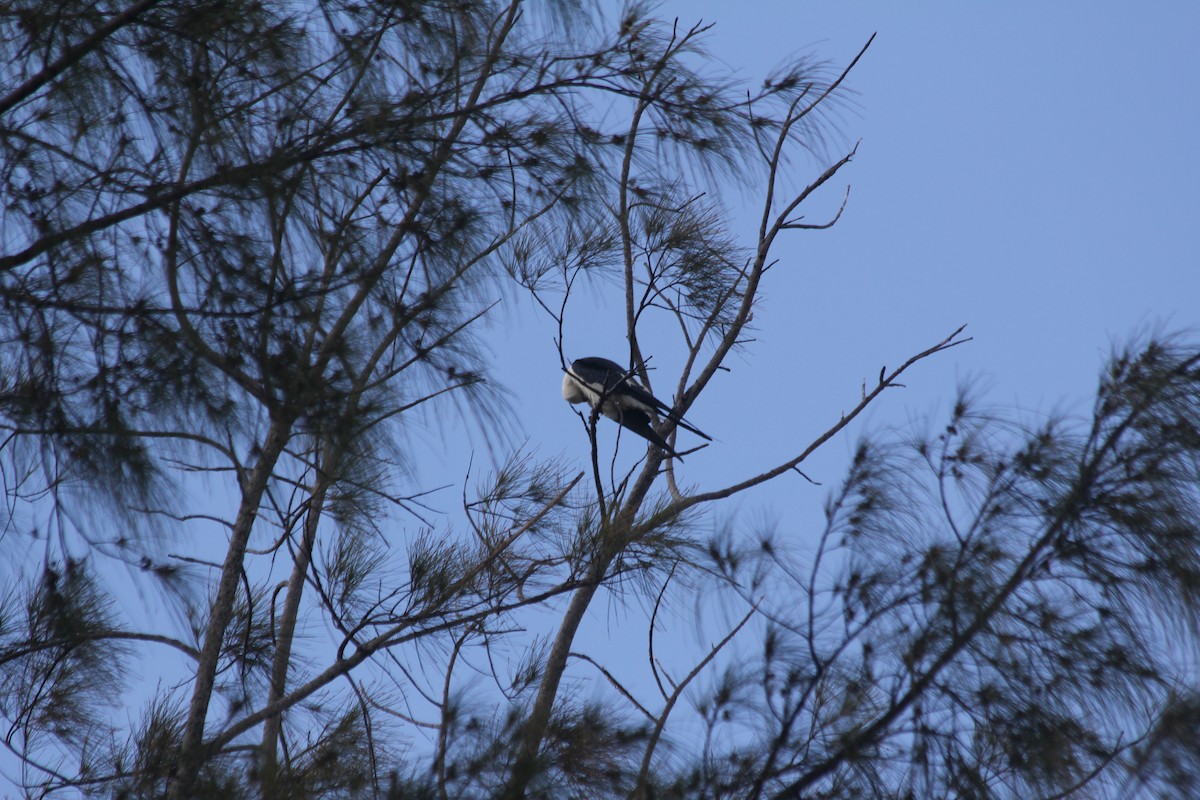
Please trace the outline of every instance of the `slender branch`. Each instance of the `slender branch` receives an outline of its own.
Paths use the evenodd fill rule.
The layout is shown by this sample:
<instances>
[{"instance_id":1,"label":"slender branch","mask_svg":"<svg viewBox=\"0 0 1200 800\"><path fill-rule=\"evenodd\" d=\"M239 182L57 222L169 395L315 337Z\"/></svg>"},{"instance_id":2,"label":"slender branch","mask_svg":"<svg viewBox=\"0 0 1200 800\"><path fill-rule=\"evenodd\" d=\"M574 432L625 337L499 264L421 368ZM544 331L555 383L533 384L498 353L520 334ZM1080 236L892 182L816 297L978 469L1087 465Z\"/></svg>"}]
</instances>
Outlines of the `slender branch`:
<instances>
[{"instance_id":1,"label":"slender branch","mask_svg":"<svg viewBox=\"0 0 1200 800\"><path fill-rule=\"evenodd\" d=\"M907 690L893 701L874 721L857 729L828 755L815 764L806 765L802 775L776 794L777 798L795 798L885 733L892 723L916 703L944 670L992 621L1016 591L1041 566L1047 549L1076 517L1092 491L1102 463L1130 428L1134 427L1155 399L1153 392L1147 392L1133 407L1121 422L1110 430L1096 444L1101 419L1094 420L1089 446L1085 450L1085 459L1079 466L1078 476L1068 496L1059 505L1036 541L1005 581L967 626L953 638L926 670L912 680ZM1174 369L1173 374L1186 375L1200 360L1199 354Z\"/></svg>"},{"instance_id":2,"label":"slender branch","mask_svg":"<svg viewBox=\"0 0 1200 800\"><path fill-rule=\"evenodd\" d=\"M628 689L619 682L609 671L593 658L583 653L571 652L568 657L583 661L590 664L596 668L614 688L620 694L627 700L644 716L652 723L657 718L637 700Z\"/></svg>"},{"instance_id":3,"label":"slender branch","mask_svg":"<svg viewBox=\"0 0 1200 800\"><path fill-rule=\"evenodd\" d=\"M795 457L767 471L722 489L686 496L659 512L643 523L641 527L648 530L665 523L680 513L696 505L729 497L771 480L795 468L822 445L847 426L885 390L896 386L895 380L913 365L935 354L970 341L970 337L963 339L957 338L967 326L963 325L937 344L911 357L900 366L887 375L847 414L815 439Z\"/></svg>"},{"instance_id":4,"label":"slender branch","mask_svg":"<svg viewBox=\"0 0 1200 800\"><path fill-rule=\"evenodd\" d=\"M225 634L232 619L237 588L241 579L244 556L257 514L259 504L290 432L290 421L275 420L262 444L261 454L247 481L242 485L242 497L219 580L200 654L190 707L183 731L179 755L179 766L168 790L168 796L173 800L187 796L202 764L202 737Z\"/></svg>"},{"instance_id":5,"label":"slender branch","mask_svg":"<svg viewBox=\"0 0 1200 800\"><path fill-rule=\"evenodd\" d=\"M639 773L637 784L632 794L634 798L649 797L649 775L654 752L661 737L669 716L685 690L691 683L712 661L718 654L740 631L757 612L757 604L751 608L737 625L719 642L715 645L674 689L659 716L646 748Z\"/></svg>"},{"instance_id":6,"label":"slender branch","mask_svg":"<svg viewBox=\"0 0 1200 800\"><path fill-rule=\"evenodd\" d=\"M161 0L142 0L115 16L79 42L66 48L57 60L49 64L10 93L0 100L0 114L4 114L13 107L32 95L78 62L116 32L134 21Z\"/></svg>"},{"instance_id":7,"label":"slender branch","mask_svg":"<svg viewBox=\"0 0 1200 800\"><path fill-rule=\"evenodd\" d=\"M194 660L199 660L200 654L196 649L175 638L157 634L125 631L95 631L75 634L67 638L25 643L14 648L0 652L0 665L19 659L37 652L59 648L70 648L87 641L123 640L163 644L180 651Z\"/></svg>"}]
</instances>

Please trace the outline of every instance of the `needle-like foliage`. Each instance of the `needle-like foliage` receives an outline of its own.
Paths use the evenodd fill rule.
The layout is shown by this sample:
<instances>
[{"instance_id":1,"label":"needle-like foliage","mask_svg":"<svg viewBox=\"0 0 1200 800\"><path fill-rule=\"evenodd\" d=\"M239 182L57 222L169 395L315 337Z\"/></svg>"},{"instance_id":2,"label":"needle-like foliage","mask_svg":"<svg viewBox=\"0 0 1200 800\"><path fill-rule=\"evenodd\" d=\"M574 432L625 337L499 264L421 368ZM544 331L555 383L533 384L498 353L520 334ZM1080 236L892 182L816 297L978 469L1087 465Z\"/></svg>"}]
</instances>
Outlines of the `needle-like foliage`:
<instances>
[{"instance_id":1,"label":"needle-like foliage","mask_svg":"<svg viewBox=\"0 0 1200 800\"><path fill-rule=\"evenodd\" d=\"M746 663L757 689L735 717L756 735L716 757L731 794L770 797L1126 797L1144 793L1168 796L1189 782L1190 759L1181 758L1179 716L1200 624L1196 594L1200 579L1200 351L1171 342L1154 341L1112 357L1088 420L1055 419L1032 428L985 412L964 395L943 427L902 442L861 444L847 479L830 500L819 551L804 567L771 544L725 571L732 583L770 593L764 611L770 620L759 657Z\"/></svg>"},{"instance_id":2,"label":"needle-like foliage","mask_svg":"<svg viewBox=\"0 0 1200 800\"><path fill-rule=\"evenodd\" d=\"M730 353L747 347L781 237L834 224L844 209L810 220L806 203L837 181L857 150L836 133L844 82L864 51L839 69L799 56L753 86L719 70L703 48L707 27L663 20L637 2L610 16L568 1L141 0L49 3L19 0L0 8L0 472L6 503L0 538L7 587L0 608L1 774L26 796L283 797L1054 797L1196 792L1194 652L1200 596L1200 371L1194 349L1154 342L1113 358L1090 419L1025 428L960 402L947 426L907 443L864 444L828 505L826 531L809 552L736 533L704 542L722 502L772 481L795 480L806 460L919 363L964 342L961 327L863 388L860 401L774 463L721 487L686 484L682 463L584 413L573 464L513 442L540 433L492 368L484 325L533 299L539 340L520 355L566 363L584 285L623 328L622 368L673 406L656 430L692 466L724 444L689 447L673 428L725 374ZM645 635L644 660L590 640L601 597L623 642ZM424 468L447 460L443 438L473 456L453 492ZM686 606L700 644L689 650L667 623ZM754 198L751 231L734 224L727 197Z\"/></svg>"}]
</instances>

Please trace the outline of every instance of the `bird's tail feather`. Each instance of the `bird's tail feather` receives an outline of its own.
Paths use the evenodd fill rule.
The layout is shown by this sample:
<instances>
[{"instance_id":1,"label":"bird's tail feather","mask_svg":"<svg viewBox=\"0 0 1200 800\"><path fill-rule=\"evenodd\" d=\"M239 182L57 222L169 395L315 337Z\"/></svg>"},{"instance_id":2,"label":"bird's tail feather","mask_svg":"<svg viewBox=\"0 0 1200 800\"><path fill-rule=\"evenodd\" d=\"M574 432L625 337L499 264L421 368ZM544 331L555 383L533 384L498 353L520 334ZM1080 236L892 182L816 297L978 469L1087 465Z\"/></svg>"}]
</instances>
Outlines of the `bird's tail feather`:
<instances>
[{"instance_id":1,"label":"bird's tail feather","mask_svg":"<svg viewBox=\"0 0 1200 800\"><path fill-rule=\"evenodd\" d=\"M713 441L712 438L689 423L681 416L669 412L666 416L678 426L683 428L707 441Z\"/></svg>"},{"instance_id":2,"label":"bird's tail feather","mask_svg":"<svg viewBox=\"0 0 1200 800\"><path fill-rule=\"evenodd\" d=\"M640 436L661 449L669 455L682 461L682 457L671 447L664 438L655 431L644 414L625 413L620 415L618 422L621 426Z\"/></svg>"}]
</instances>

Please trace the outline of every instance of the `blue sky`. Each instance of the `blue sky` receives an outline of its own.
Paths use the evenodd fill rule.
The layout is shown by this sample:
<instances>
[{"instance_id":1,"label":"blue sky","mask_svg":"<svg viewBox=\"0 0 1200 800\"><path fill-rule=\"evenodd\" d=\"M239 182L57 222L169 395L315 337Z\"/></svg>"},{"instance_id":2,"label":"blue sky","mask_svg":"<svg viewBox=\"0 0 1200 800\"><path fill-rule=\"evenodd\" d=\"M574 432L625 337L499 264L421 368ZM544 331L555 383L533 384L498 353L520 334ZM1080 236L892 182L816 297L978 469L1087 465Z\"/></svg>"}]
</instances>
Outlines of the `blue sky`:
<instances>
[{"instance_id":1,"label":"blue sky","mask_svg":"<svg viewBox=\"0 0 1200 800\"><path fill-rule=\"evenodd\" d=\"M780 316L761 323L769 346L794 334L808 343L807 352L830 351L818 370L832 391L866 359L892 359L965 321L977 341L927 367L917 382L942 381L951 365L962 374L988 373L1000 398L1039 407L1088 390L1110 339L1122 339L1138 326L1163 320L1180 327L1200 322L1200 156L1200 58L1194 45L1200 30L1200 8L1193 4L1042 3L746 3L730 14L717 3L675 3L662 10L713 19L712 48L737 70L756 75L789 50L810 50L843 64L875 30L879 36L850 79L861 117L847 116L842 130L863 143L846 176L853 185L850 205L837 229L789 239L780 254L796 264L787 284L768 287L769 302L782 312L789 296L812 299L798 320Z\"/></svg>"},{"instance_id":2,"label":"blue sky","mask_svg":"<svg viewBox=\"0 0 1200 800\"><path fill-rule=\"evenodd\" d=\"M736 370L697 404L690 416L719 440L720 457L688 461L689 477L704 483L780 460L857 400L862 383L966 323L975 341L923 364L869 416L868 427L900 425L950 399L959 383L974 378L995 404L1038 411L1085 409L1106 352L1139 330L1200 325L1200 61L1200 6L1181 2L1137 6L1113 3L998 4L855 2L742 3L672 2L658 8L663 16L715 22L708 41L712 55L754 84L789 53L812 53L841 68L876 31L877 39L851 76L839 128L847 144L862 139L857 157L810 207L813 221L835 208L847 182L852 192L842 220L831 231L794 233L777 246L781 264L770 274L756 320L758 340L730 364ZM581 304L567 341L569 354L625 358L618 295L612 293ZM532 444L577 434L575 418L562 408L526 427ZM756 222L749 196L732 188L725 197L733 229L750 242ZM553 347L519 325L508 333L511 346L540 348L553 365ZM794 162L793 180L802 186L824 165L803 155ZM558 370L548 368L543 391L554 400ZM536 403L532 363L522 407ZM842 460L854 437L830 448ZM832 462L825 479L836 480L839 468ZM658 364L668 374L669 353Z\"/></svg>"},{"instance_id":3,"label":"blue sky","mask_svg":"<svg viewBox=\"0 0 1200 800\"><path fill-rule=\"evenodd\" d=\"M1200 326L1200 2L922 3L870 0L721 3L714 0L677 0L659 7L663 16L716 22L708 43L713 55L754 85L789 53L812 53L841 68L876 31L875 42L851 76L840 127L846 147L861 138L857 157L810 207L813 220L835 209L847 182L853 186L846 212L832 231L795 233L782 240L755 319L757 338L695 405L688 417L718 441L679 467L680 483L710 490L787 460L858 401L862 384L966 323L974 341L921 364L850 432L830 443L805 471L825 486L812 487L793 475L735 501L718 515L755 523L774 520L802 545L820 525L819 504L841 476L857 435L904 425L948 403L963 380L977 379L995 404L1041 414L1057 409L1085 411L1106 352L1138 330ZM560 372L548 321L523 297L497 312L488 335L500 364L516 379L510 386L528 448L584 466L588 443L574 414L559 396ZM611 285L576 301L567 325L567 354L626 358L621 300ZM453 520L468 454L448 422L421 442L446 453L441 464L420 464L421 485L459 482L431 500ZM644 659L644 638L620 634L626 619L643 629L641 605L626 612L597 602L581 643L599 651L607 640L630 642L629 659ZM725 197L731 227L748 244L757 225L748 193L731 188ZM642 339L664 379L678 363L677 345ZM801 186L825 166L815 158L798 157L791 178ZM668 395L671 381L660 380L655 390Z\"/></svg>"},{"instance_id":4,"label":"blue sky","mask_svg":"<svg viewBox=\"0 0 1200 800\"><path fill-rule=\"evenodd\" d=\"M1200 49L1200 4L798 2L727 3L678 1L660 6L662 15L717 23L708 39L710 53L754 85L789 53L811 53L841 68L876 31L879 35L852 75L839 127L847 147L861 138L857 157L810 207L813 221L835 209L847 182L853 187L843 219L830 231L793 233L781 242L755 318L757 338L694 406L688 417L718 440L678 469L681 484L709 490L753 475L794 455L859 400L862 385L966 323L973 341L920 364L851 429L824 447L804 468L820 488L791 475L728 503L715 517L743 531L770 524L803 552L821 527L821 501L841 479L858 436L903 428L945 410L962 384L974 381L988 404L1033 420L1054 412L1086 413L1107 353L1140 331L1200 329ZM514 387L530 448L584 464L587 445L577 419L558 398L558 372L550 325L532 309L518 305L498 318L496 348L520 355L504 361L520 380ZM608 287L573 303L566 327L568 354L627 358L620 295ZM585 630L593 645L607 641L610 670L632 676L646 657L641 609L598 603ZM725 196L732 228L749 244L758 223L749 194L731 188ZM641 338L660 370L656 391L670 392L678 345ZM802 187L828 163L799 156L790 179ZM842 154L835 137L829 155Z\"/></svg>"}]
</instances>

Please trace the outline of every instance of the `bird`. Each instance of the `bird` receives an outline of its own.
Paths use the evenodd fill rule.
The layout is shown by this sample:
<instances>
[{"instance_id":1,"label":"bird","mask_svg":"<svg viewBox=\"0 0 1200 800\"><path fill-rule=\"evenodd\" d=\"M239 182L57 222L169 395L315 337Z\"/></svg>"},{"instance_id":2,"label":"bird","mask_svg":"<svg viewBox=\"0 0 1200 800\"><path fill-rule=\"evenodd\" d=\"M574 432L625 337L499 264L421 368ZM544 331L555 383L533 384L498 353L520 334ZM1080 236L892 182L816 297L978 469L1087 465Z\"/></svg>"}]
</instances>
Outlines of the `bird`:
<instances>
[{"instance_id":1,"label":"bird","mask_svg":"<svg viewBox=\"0 0 1200 800\"><path fill-rule=\"evenodd\" d=\"M586 402L593 408L599 407L602 414L655 445L672 457L683 459L654 428L660 414L676 424L708 441L713 440L655 397L626 370L611 360L600 357L585 357L574 360L570 366L563 368L562 396L567 402L573 404Z\"/></svg>"}]
</instances>

